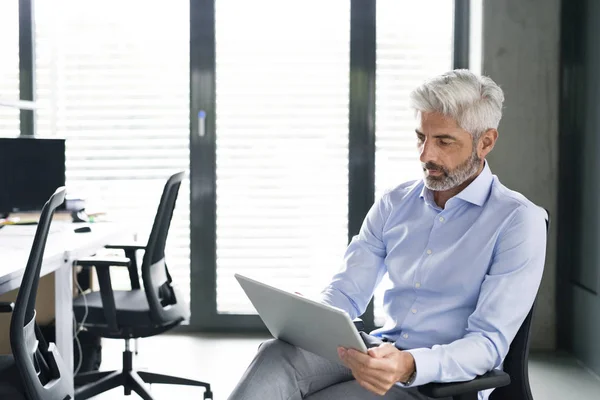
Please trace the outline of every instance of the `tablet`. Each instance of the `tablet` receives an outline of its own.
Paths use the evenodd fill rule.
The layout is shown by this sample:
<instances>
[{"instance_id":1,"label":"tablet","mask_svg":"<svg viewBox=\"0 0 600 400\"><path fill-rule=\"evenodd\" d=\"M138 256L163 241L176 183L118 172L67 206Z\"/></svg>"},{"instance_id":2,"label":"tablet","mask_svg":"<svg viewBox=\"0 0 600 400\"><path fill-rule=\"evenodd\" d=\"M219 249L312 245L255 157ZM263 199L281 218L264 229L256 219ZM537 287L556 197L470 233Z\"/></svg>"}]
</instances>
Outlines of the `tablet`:
<instances>
[{"instance_id":1,"label":"tablet","mask_svg":"<svg viewBox=\"0 0 600 400\"><path fill-rule=\"evenodd\" d=\"M340 309L311 300L302 296L284 291L241 275L235 274L236 278L255 308L268 329L274 337L337 363L342 364L337 352L338 346L355 349L366 354L367 349L365 344L347 313Z\"/></svg>"}]
</instances>

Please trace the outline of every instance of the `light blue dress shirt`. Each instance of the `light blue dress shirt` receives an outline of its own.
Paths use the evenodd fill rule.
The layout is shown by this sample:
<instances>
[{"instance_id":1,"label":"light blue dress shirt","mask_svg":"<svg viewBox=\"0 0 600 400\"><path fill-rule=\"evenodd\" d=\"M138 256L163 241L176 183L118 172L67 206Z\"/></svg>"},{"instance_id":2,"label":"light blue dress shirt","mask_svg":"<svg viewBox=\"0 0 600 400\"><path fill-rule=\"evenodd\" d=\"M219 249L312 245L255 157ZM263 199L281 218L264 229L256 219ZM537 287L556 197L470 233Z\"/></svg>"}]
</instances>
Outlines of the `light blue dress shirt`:
<instances>
[{"instance_id":1,"label":"light blue dress shirt","mask_svg":"<svg viewBox=\"0 0 600 400\"><path fill-rule=\"evenodd\" d=\"M444 210L436 205L432 192L425 187L422 180L403 184L387 192L375 202L364 221L359 234L353 238L346 251L343 266L322 293L322 301L346 311L353 319L363 313L382 277L387 273L393 285L384 295L385 325L371 334L396 340L396 346L411 352L416 362L416 378L412 387L432 382L466 381L493 369L501 367L511 342L532 306L542 278L546 246L546 212L518 193L507 189L491 172L486 162L481 174L460 193L447 201ZM479 393L479 399L486 399L491 391Z\"/></svg>"}]
</instances>

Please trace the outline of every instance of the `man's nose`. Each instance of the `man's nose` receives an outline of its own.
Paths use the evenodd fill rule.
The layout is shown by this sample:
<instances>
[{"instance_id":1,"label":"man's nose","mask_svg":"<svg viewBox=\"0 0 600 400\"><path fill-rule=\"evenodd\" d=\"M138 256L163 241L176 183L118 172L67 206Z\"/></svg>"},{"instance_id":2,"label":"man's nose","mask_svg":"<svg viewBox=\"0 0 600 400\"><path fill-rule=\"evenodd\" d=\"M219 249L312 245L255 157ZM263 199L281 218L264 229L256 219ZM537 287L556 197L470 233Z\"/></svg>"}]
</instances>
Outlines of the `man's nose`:
<instances>
[{"instance_id":1,"label":"man's nose","mask_svg":"<svg viewBox=\"0 0 600 400\"><path fill-rule=\"evenodd\" d=\"M425 142L421 145L420 150L420 159L421 163L434 162L436 158L436 151L434 147L430 141L429 140L425 140Z\"/></svg>"}]
</instances>

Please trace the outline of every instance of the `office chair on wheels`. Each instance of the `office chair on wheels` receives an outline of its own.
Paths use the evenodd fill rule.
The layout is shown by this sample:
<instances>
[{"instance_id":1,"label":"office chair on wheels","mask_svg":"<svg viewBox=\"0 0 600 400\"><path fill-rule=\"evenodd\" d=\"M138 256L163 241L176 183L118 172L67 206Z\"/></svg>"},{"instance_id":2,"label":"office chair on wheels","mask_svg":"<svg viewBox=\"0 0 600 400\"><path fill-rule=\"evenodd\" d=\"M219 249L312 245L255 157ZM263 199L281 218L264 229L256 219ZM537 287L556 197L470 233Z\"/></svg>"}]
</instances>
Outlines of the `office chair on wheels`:
<instances>
[{"instance_id":1,"label":"office chair on wheels","mask_svg":"<svg viewBox=\"0 0 600 400\"><path fill-rule=\"evenodd\" d=\"M75 400L86 399L119 386L123 386L125 395L130 395L133 390L145 400L153 400L143 383L171 384L205 387L204 399L213 399L210 384L204 382L148 372L134 370L132 364L132 354L129 343L131 339L153 336L169 330L177 326L189 316L189 308L176 288L171 285L172 281L165 262L165 246L172 217L184 172L180 172L171 176L165 185L147 244L118 244L107 246L107 248L122 249L128 257L95 257L77 260L75 264L85 268L95 267L101 291L81 296L74 301L74 309L77 320L89 331L105 338L119 338L125 340L125 350L123 354L123 369L119 371L96 371L79 374L75 378ZM109 267L128 267L132 290L122 291L113 290L109 271ZM141 267L143 286L143 290L140 284L135 254L137 250L145 250ZM88 314L86 318L86 303Z\"/></svg>"},{"instance_id":2,"label":"office chair on wheels","mask_svg":"<svg viewBox=\"0 0 600 400\"><path fill-rule=\"evenodd\" d=\"M36 312L35 305L40 274L48 233L54 212L59 205L63 203L65 196L65 189L61 186L50 198L43 207L40 219L38 223L30 254L15 303L0 303L0 312L12 312L10 328L10 340L13 356L0 356L0 398L15 400L73 400L73 385L72 372L67 369L54 343L47 344L42 335L40 330L35 321Z\"/></svg>"}]
</instances>

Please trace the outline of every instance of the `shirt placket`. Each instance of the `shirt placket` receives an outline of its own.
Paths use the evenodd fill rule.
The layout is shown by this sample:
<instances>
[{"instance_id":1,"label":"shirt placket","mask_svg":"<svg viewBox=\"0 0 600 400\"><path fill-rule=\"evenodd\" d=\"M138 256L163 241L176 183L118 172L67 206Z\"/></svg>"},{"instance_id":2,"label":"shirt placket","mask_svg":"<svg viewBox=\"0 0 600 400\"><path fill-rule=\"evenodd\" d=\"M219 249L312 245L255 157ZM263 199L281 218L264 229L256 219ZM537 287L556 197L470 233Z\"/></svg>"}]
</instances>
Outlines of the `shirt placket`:
<instances>
[{"instance_id":1,"label":"shirt placket","mask_svg":"<svg viewBox=\"0 0 600 400\"><path fill-rule=\"evenodd\" d=\"M423 304L419 301L423 290L426 289L426 282L423 282L424 274L425 270L430 266L434 259L437 250L439 249L435 239L440 229L447 222L447 213L444 209L434 217L433 225L424 251L422 255L420 265L416 270L413 279L413 289L415 293L415 296L413 301L409 308L407 315L403 324L405 326L410 325L414 318L418 318L418 314L422 312ZM400 335L400 340L406 340L410 338L410 333L403 329Z\"/></svg>"}]
</instances>

